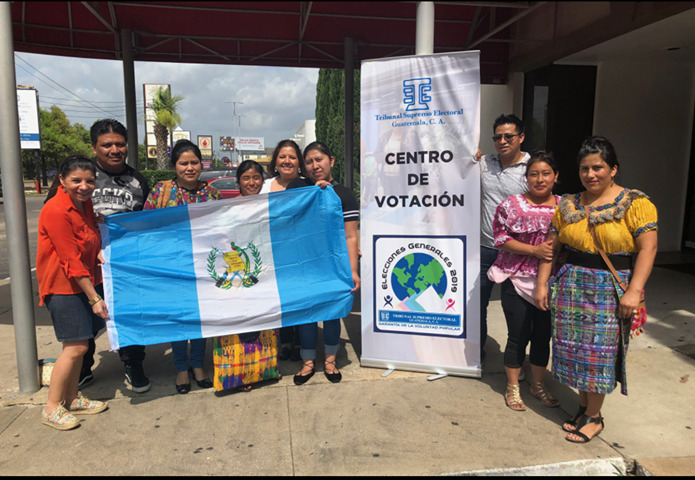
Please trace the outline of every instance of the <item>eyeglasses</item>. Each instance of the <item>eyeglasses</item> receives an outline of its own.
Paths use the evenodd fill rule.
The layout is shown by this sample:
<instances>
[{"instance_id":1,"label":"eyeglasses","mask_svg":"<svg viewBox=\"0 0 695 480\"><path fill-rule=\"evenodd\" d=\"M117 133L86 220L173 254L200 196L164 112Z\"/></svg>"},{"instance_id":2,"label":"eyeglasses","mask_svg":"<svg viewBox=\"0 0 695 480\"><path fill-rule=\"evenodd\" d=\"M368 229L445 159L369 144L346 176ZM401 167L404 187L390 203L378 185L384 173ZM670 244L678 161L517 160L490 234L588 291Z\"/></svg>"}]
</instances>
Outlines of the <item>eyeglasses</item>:
<instances>
[{"instance_id":1,"label":"eyeglasses","mask_svg":"<svg viewBox=\"0 0 695 480\"><path fill-rule=\"evenodd\" d=\"M502 134L498 134L493 136L492 135L492 139L495 143L499 141L504 137L505 140L509 142L510 141L515 137L519 136L521 134L508 134L500 135Z\"/></svg>"}]
</instances>

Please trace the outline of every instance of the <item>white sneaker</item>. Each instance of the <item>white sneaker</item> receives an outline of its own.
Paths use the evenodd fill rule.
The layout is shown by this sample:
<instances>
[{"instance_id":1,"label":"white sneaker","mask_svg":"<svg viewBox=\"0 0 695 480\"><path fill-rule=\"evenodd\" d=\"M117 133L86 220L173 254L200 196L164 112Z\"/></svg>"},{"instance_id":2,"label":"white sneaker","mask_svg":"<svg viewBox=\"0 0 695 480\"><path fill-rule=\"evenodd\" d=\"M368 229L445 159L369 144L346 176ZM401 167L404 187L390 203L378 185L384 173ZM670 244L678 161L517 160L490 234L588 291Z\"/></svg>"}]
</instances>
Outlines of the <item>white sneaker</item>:
<instances>
[{"instance_id":1,"label":"white sneaker","mask_svg":"<svg viewBox=\"0 0 695 480\"><path fill-rule=\"evenodd\" d=\"M522 368L520 371L518 379L520 383L521 382L524 381L526 377L525 370Z\"/></svg>"}]
</instances>

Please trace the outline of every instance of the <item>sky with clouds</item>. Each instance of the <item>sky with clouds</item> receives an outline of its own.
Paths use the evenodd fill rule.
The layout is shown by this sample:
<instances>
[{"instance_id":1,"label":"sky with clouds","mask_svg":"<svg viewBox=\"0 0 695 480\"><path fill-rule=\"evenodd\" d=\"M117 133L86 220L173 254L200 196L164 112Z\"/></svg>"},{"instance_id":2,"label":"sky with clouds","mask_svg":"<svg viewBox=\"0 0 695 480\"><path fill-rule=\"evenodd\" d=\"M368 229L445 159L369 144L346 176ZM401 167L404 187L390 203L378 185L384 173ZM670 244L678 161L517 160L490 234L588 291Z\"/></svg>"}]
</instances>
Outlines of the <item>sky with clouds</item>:
<instances>
[{"instance_id":1,"label":"sky with clouds","mask_svg":"<svg viewBox=\"0 0 695 480\"><path fill-rule=\"evenodd\" d=\"M264 137L265 147L273 147L282 139L291 138L306 120L314 119L318 69L251 66L212 65L150 62L135 62L135 81L138 122L138 141L143 144L144 122L143 83L171 84L172 94L184 96L178 107L182 129L191 131L191 139L195 142L198 135L212 135L215 152L218 148L219 136L237 136ZM15 52L16 80L18 85L33 86L38 90L40 107L47 109L52 105L59 106L73 123L80 123L89 128L96 119L113 117L126 125L122 61L84 59ZM234 120L234 101L236 101L236 124Z\"/></svg>"}]
</instances>

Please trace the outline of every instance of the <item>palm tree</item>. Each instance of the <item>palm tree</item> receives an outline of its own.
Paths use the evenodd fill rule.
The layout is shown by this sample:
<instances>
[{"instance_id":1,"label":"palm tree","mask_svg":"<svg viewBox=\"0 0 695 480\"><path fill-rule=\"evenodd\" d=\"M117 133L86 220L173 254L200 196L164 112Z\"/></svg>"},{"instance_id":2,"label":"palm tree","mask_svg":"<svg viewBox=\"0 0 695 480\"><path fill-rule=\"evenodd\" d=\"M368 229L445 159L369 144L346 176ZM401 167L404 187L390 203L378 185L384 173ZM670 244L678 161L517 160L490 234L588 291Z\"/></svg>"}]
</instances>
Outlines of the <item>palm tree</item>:
<instances>
[{"instance_id":1,"label":"palm tree","mask_svg":"<svg viewBox=\"0 0 695 480\"><path fill-rule=\"evenodd\" d=\"M162 170L167 169L168 160L167 149L167 137L169 133L175 126L181 122L181 116L176 112L177 104L185 98L179 95L172 97L170 90L160 87L154 97L152 104L152 108L155 114L154 133L156 141L157 155L157 169Z\"/></svg>"}]
</instances>

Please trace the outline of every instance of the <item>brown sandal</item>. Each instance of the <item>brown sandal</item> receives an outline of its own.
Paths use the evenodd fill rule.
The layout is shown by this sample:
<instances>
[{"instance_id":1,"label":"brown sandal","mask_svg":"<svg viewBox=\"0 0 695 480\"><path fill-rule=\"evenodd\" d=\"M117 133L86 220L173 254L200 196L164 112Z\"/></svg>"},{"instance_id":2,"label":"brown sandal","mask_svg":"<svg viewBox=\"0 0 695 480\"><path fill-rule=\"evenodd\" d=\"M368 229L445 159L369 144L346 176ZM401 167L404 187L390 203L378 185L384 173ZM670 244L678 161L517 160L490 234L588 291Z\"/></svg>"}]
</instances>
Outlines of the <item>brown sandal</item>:
<instances>
[{"instance_id":1,"label":"brown sandal","mask_svg":"<svg viewBox=\"0 0 695 480\"><path fill-rule=\"evenodd\" d=\"M507 384L505 395L505 402L507 406L511 409L515 411L525 411L526 407L520 395L519 385Z\"/></svg>"},{"instance_id":2,"label":"brown sandal","mask_svg":"<svg viewBox=\"0 0 695 480\"><path fill-rule=\"evenodd\" d=\"M545 407L553 408L559 406L559 401L554 397L550 393L546 388L543 382L534 382L536 383L531 383L530 392L533 396L537 398Z\"/></svg>"}]
</instances>

